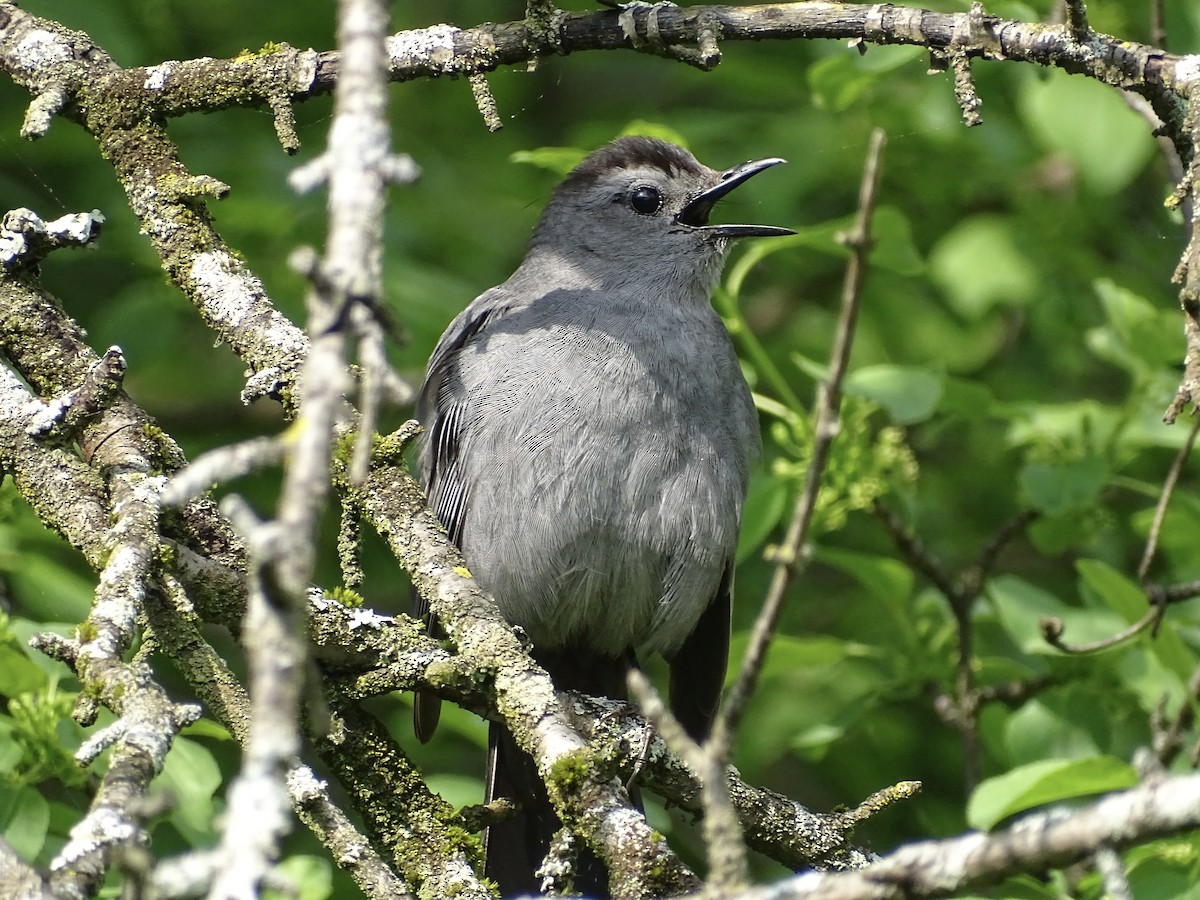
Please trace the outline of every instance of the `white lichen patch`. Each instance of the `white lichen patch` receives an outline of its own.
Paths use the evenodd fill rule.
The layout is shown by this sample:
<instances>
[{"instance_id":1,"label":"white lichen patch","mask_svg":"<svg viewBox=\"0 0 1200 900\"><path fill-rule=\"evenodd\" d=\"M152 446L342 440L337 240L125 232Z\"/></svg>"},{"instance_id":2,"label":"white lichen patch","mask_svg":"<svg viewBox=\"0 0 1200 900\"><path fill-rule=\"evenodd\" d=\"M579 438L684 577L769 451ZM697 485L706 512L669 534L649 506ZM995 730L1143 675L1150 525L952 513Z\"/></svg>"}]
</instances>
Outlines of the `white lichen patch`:
<instances>
[{"instance_id":1,"label":"white lichen patch","mask_svg":"<svg viewBox=\"0 0 1200 900\"><path fill-rule=\"evenodd\" d=\"M317 777L313 771L306 766L301 765L293 768L287 773L286 782L289 791L294 798L304 801L319 799L322 795L326 788L326 783Z\"/></svg>"},{"instance_id":2,"label":"white lichen patch","mask_svg":"<svg viewBox=\"0 0 1200 900\"><path fill-rule=\"evenodd\" d=\"M77 213L64 215L50 222L46 227L49 234L77 243L86 243L98 234L101 226L106 220L103 214L98 210L93 209L90 213Z\"/></svg>"},{"instance_id":3,"label":"white lichen patch","mask_svg":"<svg viewBox=\"0 0 1200 900\"><path fill-rule=\"evenodd\" d=\"M319 55L314 49L308 49L297 54L292 71L294 87L301 91L309 91L316 79L318 69Z\"/></svg>"},{"instance_id":4,"label":"white lichen patch","mask_svg":"<svg viewBox=\"0 0 1200 900\"><path fill-rule=\"evenodd\" d=\"M0 263L7 265L11 264L28 252L29 244L26 234L44 230L44 224L40 217L30 209L22 207L12 210L4 215L0 228Z\"/></svg>"},{"instance_id":5,"label":"white lichen patch","mask_svg":"<svg viewBox=\"0 0 1200 900\"><path fill-rule=\"evenodd\" d=\"M174 71L175 61L167 61L160 64L151 66L146 69L146 77L143 83L144 89L154 91L163 91Z\"/></svg>"},{"instance_id":6,"label":"white lichen patch","mask_svg":"<svg viewBox=\"0 0 1200 900\"><path fill-rule=\"evenodd\" d=\"M1179 58L1175 68L1175 80L1178 87L1187 86L1200 79L1200 55L1193 54Z\"/></svg>"},{"instance_id":7,"label":"white lichen patch","mask_svg":"<svg viewBox=\"0 0 1200 900\"><path fill-rule=\"evenodd\" d=\"M205 309L215 321L233 328L239 327L254 306L254 295L262 293L261 283L238 272L239 265L228 253L221 251L198 252L193 261L190 276L202 297Z\"/></svg>"},{"instance_id":8,"label":"white lichen patch","mask_svg":"<svg viewBox=\"0 0 1200 900\"><path fill-rule=\"evenodd\" d=\"M449 72L453 60L454 40L460 29L446 24L439 24L427 28L401 32L390 37L387 42L387 51L393 65L399 67L408 67L427 62Z\"/></svg>"},{"instance_id":9,"label":"white lichen patch","mask_svg":"<svg viewBox=\"0 0 1200 900\"><path fill-rule=\"evenodd\" d=\"M58 35L43 29L35 29L26 34L17 46L14 57L23 61L29 68L36 68L51 63L69 60L72 56L71 50Z\"/></svg>"},{"instance_id":10,"label":"white lichen patch","mask_svg":"<svg viewBox=\"0 0 1200 900\"><path fill-rule=\"evenodd\" d=\"M368 608L359 608L351 611L349 628L353 630L364 627L375 628L380 628L393 623L392 617L379 614Z\"/></svg>"},{"instance_id":11,"label":"white lichen patch","mask_svg":"<svg viewBox=\"0 0 1200 900\"><path fill-rule=\"evenodd\" d=\"M33 397L22 410L26 415L28 419L25 430L28 435L38 437L48 433L65 417L67 412L73 404L75 397L75 392L69 392L45 402Z\"/></svg>"}]
</instances>

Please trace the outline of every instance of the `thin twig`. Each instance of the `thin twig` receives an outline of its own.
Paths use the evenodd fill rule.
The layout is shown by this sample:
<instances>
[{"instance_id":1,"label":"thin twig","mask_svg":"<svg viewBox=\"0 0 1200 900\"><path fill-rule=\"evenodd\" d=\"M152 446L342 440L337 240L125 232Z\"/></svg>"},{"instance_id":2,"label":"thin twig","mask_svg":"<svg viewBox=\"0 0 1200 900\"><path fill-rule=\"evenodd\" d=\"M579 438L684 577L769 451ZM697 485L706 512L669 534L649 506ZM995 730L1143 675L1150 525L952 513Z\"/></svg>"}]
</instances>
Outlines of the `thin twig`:
<instances>
[{"instance_id":1,"label":"thin twig","mask_svg":"<svg viewBox=\"0 0 1200 900\"><path fill-rule=\"evenodd\" d=\"M977 563L963 577L965 588L973 591L977 594L982 588L983 584L993 568L1000 553L1006 546L1038 518L1039 512L1030 507L1018 513L1006 522L995 532L981 551Z\"/></svg>"},{"instance_id":2,"label":"thin twig","mask_svg":"<svg viewBox=\"0 0 1200 900\"><path fill-rule=\"evenodd\" d=\"M1000 526L981 550L975 564L955 578L946 568L903 523L896 514L878 502L874 505L876 514L911 565L927 577L944 596L955 620L958 644L953 696L939 691L935 700L935 709L941 718L958 729L963 743L964 763L964 787L968 793L973 790L980 778L982 754L978 729L978 711L983 704L1002 697L998 689L976 688L975 683L972 618L974 606L1001 551L1037 517L1038 513L1031 509L1023 510ZM1041 690L1041 686L1033 687L1036 682L1030 682L1031 690Z\"/></svg>"},{"instance_id":3,"label":"thin twig","mask_svg":"<svg viewBox=\"0 0 1200 900\"><path fill-rule=\"evenodd\" d=\"M706 886L718 893L734 893L748 884L748 855L743 833L731 795L725 758L712 737L701 745L691 739L644 674L636 668L628 672L628 686L640 709L669 748L695 772L700 785L704 842L709 869Z\"/></svg>"},{"instance_id":4,"label":"thin twig","mask_svg":"<svg viewBox=\"0 0 1200 900\"><path fill-rule=\"evenodd\" d=\"M334 430L346 416L348 314L360 298L372 301L380 296L384 189L388 180L389 136L386 121L386 12L380 0L340 0L338 34L343 61L328 149L317 168L328 176L330 221L325 256L319 266L308 266L315 277L307 299L311 346L301 374L301 410L292 434L276 520L245 532L253 557L245 637L253 712L241 770L230 789L228 814L218 852L223 862L208 896L216 898L251 896L269 871L292 822L284 781L288 763L300 750L299 721L304 678L309 669L306 634L307 594L315 563L318 520L328 498Z\"/></svg>"},{"instance_id":5,"label":"thin twig","mask_svg":"<svg viewBox=\"0 0 1200 900\"><path fill-rule=\"evenodd\" d=\"M1150 9L1150 24L1151 40L1153 44L1163 50L1167 49L1168 38L1164 10L1163 0L1151 0Z\"/></svg>"},{"instance_id":6,"label":"thin twig","mask_svg":"<svg viewBox=\"0 0 1200 900\"><path fill-rule=\"evenodd\" d=\"M845 241L852 251L845 276L837 335L830 362L828 379L819 390L813 452L803 491L797 501L785 538L776 555L775 570L764 605L757 619L742 665L726 703L714 726L713 740L728 745L757 682L781 612L784 596L801 559L801 551L814 510L830 447L839 430L840 387L847 368L871 244L870 231L880 174L880 161L886 137L881 128L872 133L860 191L857 217Z\"/></svg>"},{"instance_id":7,"label":"thin twig","mask_svg":"<svg viewBox=\"0 0 1200 900\"><path fill-rule=\"evenodd\" d=\"M1068 27L1072 38L1077 41L1085 41L1090 33L1090 27L1087 18L1086 8L1084 0L1065 0Z\"/></svg>"},{"instance_id":8,"label":"thin twig","mask_svg":"<svg viewBox=\"0 0 1200 900\"><path fill-rule=\"evenodd\" d=\"M976 695L979 705L994 702L998 702L1011 707L1016 707L1046 690L1059 684L1060 680L1052 675L1043 675L1032 679L1008 682L1003 684L984 687L979 689Z\"/></svg>"},{"instance_id":9,"label":"thin twig","mask_svg":"<svg viewBox=\"0 0 1200 900\"><path fill-rule=\"evenodd\" d=\"M951 602L961 592L961 588L942 564L940 560L931 553L914 533L909 530L897 515L877 500L873 509L898 548L914 568L922 574Z\"/></svg>"},{"instance_id":10,"label":"thin twig","mask_svg":"<svg viewBox=\"0 0 1200 900\"><path fill-rule=\"evenodd\" d=\"M1191 728L1195 720L1195 704L1200 697L1200 667L1196 667L1190 678L1187 687L1187 694L1183 699L1177 714L1168 725L1163 722L1166 697L1152 716L1152 744L1154 752L1164 769L1171 765L1182 749L1182 733Z\"/></svg>"},{"instance_id":11,"label":"thin twig","mask_svg":"<svg viewBox=\"0 0 1200 900\"><path fill-rule=\"evenodd\" d=\"M1150 602L1164 606L1188 600L1200 595L1200 580L1168 585L1147 585L1145 589Z\"/></svg>"},{"instance_id":12,"label":"thin twig","mask_svg":"<svg viewBox=\"0 0 1200 900\"><path fill-rule=\"evenodd\" d=\"M1138 581L1144 583L1155 554L1170 498L1176 486L1185 461L1190 454L1200 431L1200 417L1196 417L1184 443L1174 459L1164 481L1156 507L1143 554L1137 570Z\"/></svg>"},{"instance_id":13,"label":"thin twig","mask_svg":"<svg viewBox=\"0 0 1200 900\"><path fill-rule=\"evenodd\" d=\"M1133 900L1133 894L1125 871L1125 867L1119 853L1109 845L1101 845L1092 857L1097 871L1101 876L1104 884L1106 894L1109 900Z\"/></svg>"},{"instance_id":14,"label":"thin twig","mask_svg":"<svg viewBox=\"0 0 1200 900\"><path fill-rule=\"evenodd\" d=\"M1064 626L1061 620L1056 617L1044 617L1039 623L1043 638L1047 643L1064 652L1074 655L1084 655L1108 649L1129 640L1154 625L1162 616L1165 607L1155 605L1143 617L1119 632L1106 638L1080 644L1068 644L1062 640Z\"/></svg>"}]
</instances>

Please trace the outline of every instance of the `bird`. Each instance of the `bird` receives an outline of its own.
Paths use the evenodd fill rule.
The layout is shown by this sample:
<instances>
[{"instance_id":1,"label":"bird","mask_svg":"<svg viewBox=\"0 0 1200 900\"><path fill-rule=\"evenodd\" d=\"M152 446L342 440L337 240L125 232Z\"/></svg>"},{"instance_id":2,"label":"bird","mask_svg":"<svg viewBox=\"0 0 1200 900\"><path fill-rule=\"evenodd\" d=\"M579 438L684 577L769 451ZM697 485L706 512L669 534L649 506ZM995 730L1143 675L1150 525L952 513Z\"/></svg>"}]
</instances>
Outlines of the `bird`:
<instances>
[{"instance_id":1,"label":"bird","mask_svg":"<svg viewBox=\"0 0 1200 900\"><path fill-rule=\"evenodd\" d=\"M652 137L626 135L592 152L562 180L545 207L518 268L507 280L477 297L450 323L431 355L415 409L424 429L418 463L429 503L480 586L492 595L507 622L521 629L557 688L624 700L626 675L640 654L660 653L669 663L670 708L689 734L702 740L716 715L728 657L734 556L750 471L762 451L757 414L728 332L710 302L733 239L794 234L775 226L708 223L714 204L748 179L785 160L763 158L718 171L705 166L683 147ZM485 830L485 872L506 896L538 892L537 870L559 825L534 764L500 723L490 723L486 801L510 797L520 810L515 817ZM575 887L598 896L606 889L606 872L596 856L584 852L576 862ZM428 693L416 695L415 733L426 742L436 726L440 701ZM418 599L418 613L428 620L429 608Z\"/></svg>"}]
</instances>

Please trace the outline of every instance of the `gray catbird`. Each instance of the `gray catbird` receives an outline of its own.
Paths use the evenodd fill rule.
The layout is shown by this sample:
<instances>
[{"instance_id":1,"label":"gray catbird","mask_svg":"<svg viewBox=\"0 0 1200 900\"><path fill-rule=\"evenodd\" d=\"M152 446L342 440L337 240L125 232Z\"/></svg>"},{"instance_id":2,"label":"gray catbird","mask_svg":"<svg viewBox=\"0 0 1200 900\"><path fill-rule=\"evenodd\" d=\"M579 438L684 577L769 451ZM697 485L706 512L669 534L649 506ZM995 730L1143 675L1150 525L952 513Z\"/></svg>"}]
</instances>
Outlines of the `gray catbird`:
<instances>
[{"instance_id":1,"label":"gray catbird","mask_svg":"<svg viewBox=\"0 0 1200 900\"><path fill-rule=\"evenodd\" d=\"M451 323L432 354L416 410L426 431L420 467L431 506L460 549L479 584L493 595L507 620L527 632L535 656L561 688L623 699L625 679L636 650L661 653L670 663L670 706L692 736L704 736L715 713L727 663L733 559L750 467L761 449L756 413L727 332L710 304L731 237L789 235L788 229L753 225L709 225L709 213L720 197L781 159L750 161L721 173L707 168L679 146L646 137L625 137L591 154L563 180L544 211L522 263L509 280L479 296ZM533 764L501 726L491 725L487 800L510 796L523 811L485 835L487 873L507 895L538 890L534 873L558 824ZM577 864L576 887L600 893L605 872L593 856ZM417 734L427 740L437 722L437 699L417 697Z\"/></svg>"}]
</instances>

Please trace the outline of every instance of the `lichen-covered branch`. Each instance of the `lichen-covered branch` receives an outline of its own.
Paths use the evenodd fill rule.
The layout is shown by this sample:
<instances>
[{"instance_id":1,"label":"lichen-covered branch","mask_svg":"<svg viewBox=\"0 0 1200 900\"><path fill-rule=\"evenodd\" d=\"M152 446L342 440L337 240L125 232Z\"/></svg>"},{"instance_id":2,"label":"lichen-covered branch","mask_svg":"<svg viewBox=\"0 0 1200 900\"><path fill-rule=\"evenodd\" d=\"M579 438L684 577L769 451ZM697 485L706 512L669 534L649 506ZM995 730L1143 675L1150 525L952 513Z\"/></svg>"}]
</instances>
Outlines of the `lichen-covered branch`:
<instances>
[{"instance_id":1,"label":"lichen-covered branch","mask_svg":"<svg viewBox=\"0 0 1200 900\"><path fill-rule=\"evenodd\" d=\"M739 900L821 900L832 897L841 900L899 900L903 898L947 896L1000 880L1009 875L1065 866L1091 856L1098 847L1124 848L1134 842L1174 834L1200 826L1200 775L1160 778L1077 809L1057 809L1027 816L1010 828L992 833L974 833L942 841L927 841L904 846L866 867L852 872L803 874L786 883L746 891Z\"/></svg>"}]
</instances>

